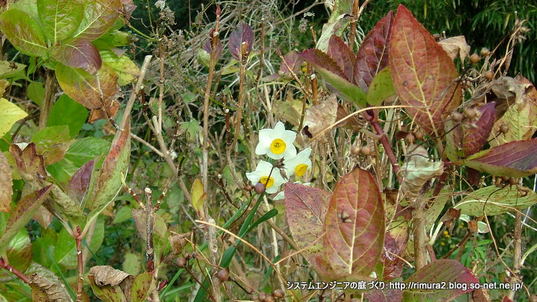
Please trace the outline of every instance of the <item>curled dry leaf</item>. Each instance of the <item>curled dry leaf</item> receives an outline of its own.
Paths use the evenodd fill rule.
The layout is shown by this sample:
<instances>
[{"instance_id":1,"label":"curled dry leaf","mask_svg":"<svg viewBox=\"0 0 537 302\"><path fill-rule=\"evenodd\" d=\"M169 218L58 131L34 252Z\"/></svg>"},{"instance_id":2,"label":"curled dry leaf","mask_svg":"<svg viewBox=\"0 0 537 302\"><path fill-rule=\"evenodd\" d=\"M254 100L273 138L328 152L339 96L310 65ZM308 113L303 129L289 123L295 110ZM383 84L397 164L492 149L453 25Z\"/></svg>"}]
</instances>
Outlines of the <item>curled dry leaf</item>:
<instances>
[{"instance_id":1,"label":"curled dry leaf","mask_svg":"<svg viewBox=\"0 0 537 302\"><path fill-rule=\"evenodd\" d=\"M122 282L128 277L130 276L129 274L124 272L120 270L115 269L110 266L104 265L102 266L95 266L90 269L89 275L93 276L93 279L96 285L101 287L104 286L114 286L118 285Z\"/></svg>"},{"instance_id":2,"label":"curled dry leaf","mask_svg":"<svg viewBox=\"0 0 537 302\"><path fill-rule=\"evenodd\" d=\"M435 40L433 36L420 24L406 7L399 5L393 25L389 48L389 63L392 73L394 87L402 104L410 107L406 109L412 118L428 133L438 135L443 131L445 118L461 103L462 97L461 87L457 84L458 73L452 60Z\"/></svg>"},{"instance_id":3,"label":"curled dry leaf","mask_svg":"<svg viewBox=\"0 0 537 302\"><path fill-rule=\"evenodd\" d=\"M338 109L337 97L335 95L331 95L319 104L318 105L314 105L307 109L305 114L304 121L304 126L308 128L309 133L313 136L315 136L321 132L334 124L336 120ZM325 140L324 136L322 140Z\"/></svg>"},{"instance_id":4,"label":"curled dry leaf","mask_svg":"<svg viewBox=\"0 0 537 302\"><path fill-rule=\"evenodd\" d=\"M509 103L506 101L502 102L503 107L509 106L503 109L503 114L499 120L495 123L488 139L491 146L496 146L517 140L526 140L531 138L537 129L537 90L533 84L523 77L517 76L513 81L509 80L506 82L511 83L510 96L516 100ZM500 131L504 127L507 131ZM519 82L516 85L514 81ZM524 92L521 94L523 88Z\"/></svg>"},{"instance_id":5,"label":"curled dry leaf","mask_svg":"<svg viewBox=\"0 0 537 302\"><path fill-rule=\"evenodd\" d=\"M417 198L424 185L430 180L435 177L442 175L443 171L443 161L431 161L426 149L420 146L410 146L409 149L413 151L406 155L407 160L403 166L402 171L404 180L401 186L401 191L405 196L411 200Z\"/></svg>"},{"instance_id":6,"label":"curled dry leaf","mask_svg":"<svg viewBox=\"0 0 537 302\"><path fill-rule=\"evenodd\" d=\"M7 160L4 154L0 151L0 212L7 212L10 210L10 206L13 192L12 187L12 172Z\"/></svg>"},{"instance_id":7,"label":"curled dry leaf","mask_svg":"<svg viewBox=\"0 0 537 302\"><path fill-rule=\"evenodd\" d=\"M32 301L53 302L66 302L73 301L67 292L65 286L56 274L44 267L34 262L27 270L27 274L29 275L30 285L32 289Z\"/></svg>"},{"instance_id":8,"label":"curled dry leaf","mask_svg":"<svg viewBox=\"0 0 537 302\"><path fill-rule=\"evenodd\" d=\"M468 45L464 36L460 35L460 36L451 37L440 41L438 43L453 61L458 57L464 62L465 58L469 56L470 50L470 46Z\"/></svg>"}]
</instances>

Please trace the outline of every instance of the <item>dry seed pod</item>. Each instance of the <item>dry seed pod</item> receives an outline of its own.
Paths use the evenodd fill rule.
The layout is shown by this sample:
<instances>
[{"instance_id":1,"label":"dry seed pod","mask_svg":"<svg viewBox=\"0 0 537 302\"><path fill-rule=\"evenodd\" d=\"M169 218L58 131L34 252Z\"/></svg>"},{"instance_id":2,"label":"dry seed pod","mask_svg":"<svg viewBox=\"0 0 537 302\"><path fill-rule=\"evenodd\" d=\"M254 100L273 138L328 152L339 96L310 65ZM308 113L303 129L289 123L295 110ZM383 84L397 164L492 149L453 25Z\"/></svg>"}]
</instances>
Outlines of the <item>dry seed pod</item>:
<instances>
[{"instance_id":1,"label":"dry seed pod","mask_svg":"<svg viewBox=\"0 0 537 302\"><path fill-rule=\"evenodd\" d=\"M486 57L490 55L490 50L488 48L484 47L483 47L480 52L480 54L482 57Z\"/></svg>"},{"instance_id":2,"label":"dry seed pod","mask_svg":"<svg viewBox=\"0 0 537 302\"><path fill-rule=\"evenodd\" d=\"M371 155L371 149L367 146L363 146L361 149L361 154L367 156Z\"/></svg>"},{"instance_id":3,"label":"dry seed pod","mask_svg":"<svg viewBox=\"0 0 537 302\"><path fill-rule=\"evenodd\" d=\"M485 76L486 79L490 81L493 80L494 76L494 73L493 72L489 70L490 71L485 72L484 76Z\"/></svg>"},{"instance_id":4,"label":"dry seed pod","mask_svg":"<svg viewBox=\"0 0 537 302\"><path fill-rule=\"evenodd\" d=\"M278 299L280 298L284 298L285 294L284 293L281 289L277 289L275 290L274 290L272 294L273 296L274 297Z\"/></svg>"},{"instance_id":5,"label":"dry seed pod","mask_svg":"<svg viewBox=\"0 0 537 302\"><path fill-rule=\"evenodd\" d=\"M220 281L224 282L229 280L229 273L227 269L221 269L221 270L217 272L216 276Z\"/></svg>"},{"instance_id":6,"label":"dry seed pod","mask_svg":"<svg viewBox=\"0 0 537 302\"><path fill-rule=\"evenodd\" d=\"M451 119L456 122L461 122L464 117L461 113L454 111L451 115Z\"/></svg>"},{"instance_id":7,"label":"dry seed pod","mask_svg":"<svg viewBox=\"0 0 537 302\"><path fill-rule=\"evenodd\" d=\"M361 151L361 148L358 146L353 146L351 149L351 153L356 156L359 155L360 155Z\"/></svg>"},{"instance_id":8,"label":"dry seed pod","mask_svg":"<svg viewBox=\"0 0 537 302\"><path fill-rule=\"evenodd\" d=\"M185 267L187 263L187 259L186 261L185 257L180 257L176 260L176 264L181 268Z\"/></svg>"},{"instance_id":9,"label":"dry seed pod","mask_svg":"<svg viewBox=\"0 0 537 302\"><path fill-rule=\"evenodd\" d=\"M481 59L481 57L476 53L475 53L470 56L470 60L472 64L478 64Z\"/></svg>"},{"instance_id":10,"label":"dry seed pod","mask_svg":"<svg viewBox=\"0 0 537 302\"><path fill-rule=\"evenodd\" d=\"M259 194L261 194L265 192L265 185L261 183L257 182L259 183L256 183L255 187L253 188L255 188L255 192Z\"/></svg>"}]
</instances>

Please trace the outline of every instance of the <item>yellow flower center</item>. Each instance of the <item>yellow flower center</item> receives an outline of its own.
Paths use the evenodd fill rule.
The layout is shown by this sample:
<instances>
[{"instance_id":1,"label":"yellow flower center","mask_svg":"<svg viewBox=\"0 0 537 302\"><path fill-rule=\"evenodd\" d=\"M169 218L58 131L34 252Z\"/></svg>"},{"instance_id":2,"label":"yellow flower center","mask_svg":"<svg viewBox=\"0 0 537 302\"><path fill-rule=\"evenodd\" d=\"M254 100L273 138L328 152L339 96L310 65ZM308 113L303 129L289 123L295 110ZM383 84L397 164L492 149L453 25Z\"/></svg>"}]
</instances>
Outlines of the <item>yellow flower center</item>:
<instances>
[{"instance_id":1,"label":"yellow flower center","mask_svg":"<svg viewBox=\"0 0 537 302\"><path fill-rule=\"evenodd\" d=\"M300 164L296 166L294 170L296 176L301 177L305 174L308 168L308 165L304 164Z\"/></svg>"},{"instance_id":2,"label":"yellow flower center","mask_svg":"<svg viewBox=\"0 0 537 302\"><path fill-rule=\"evenodd\" d=\"M274 183L274 179L275 178L271 177L264 176L259 179L259 183L263 183L261 184L265 185L265 188L270 188Z\"/></svg>"},{"instance_id":3,"label":"yellow flower center","mask_svg":"<svg viewBox=\"0 0 537 302\"><path fill-rule=\"evenodd\" d=\"M281 139L278 138L273 140L270 146L270 151L275 154L282 154L286 149L286 143Z\"/></svg>"}]
</instances>

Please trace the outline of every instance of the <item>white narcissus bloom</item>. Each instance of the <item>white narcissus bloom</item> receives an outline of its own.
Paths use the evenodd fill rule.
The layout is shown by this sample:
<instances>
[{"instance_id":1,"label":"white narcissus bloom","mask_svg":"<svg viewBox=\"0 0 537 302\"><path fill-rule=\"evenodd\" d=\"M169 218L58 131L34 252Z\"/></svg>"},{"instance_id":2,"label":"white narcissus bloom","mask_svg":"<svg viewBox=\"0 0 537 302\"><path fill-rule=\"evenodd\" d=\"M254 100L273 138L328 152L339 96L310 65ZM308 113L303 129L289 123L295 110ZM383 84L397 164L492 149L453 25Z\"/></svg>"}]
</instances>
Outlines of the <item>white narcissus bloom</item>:
<instances>
[{"instance_id":1,"label":"white narcissus bloom","mask_svg":"<svg viewBox=\"0 0 537 302\"><path fill-rule=\"evenodd\" d=\"M262 183L265 187L265 192L270 194L275 193L279 190L279 188L284 181L283 177L282 177L278 168L273 169L273 165L271 163L264 161L260 161L257 166L255 171L246 174L249 181L254 185L258 183Z\"/></svg>"},{"instance_id":2,"label":"white narcissus bloom","mask_svg":"<svg viewBox=\"0 0 537 302\"><path fill-rule=\"evenodd\" d=\"M286 172L288 176L296 175L297 178L304 176L308 169L311 169L312 161L310 160L311 148L306 148L293 157L284 159L284 165Z\"/></svg>"},{"instance_id":3,"label":"white narcissus bloom","mask_svg":"<svg viewBox=\"0 0 537 302\"><path fill-rule=\"evenodd\" d=\"M258 155L263 155L265 154L271 158L276 160L286 157L284 158L292 157L296 155L296 149L293 143L296 137L296 132L290 130L286 130L284 125L282 122L278 122L273 129L264 129L260 130L259 135L259 142L256 147L255 153Z\"/></svg>"}]
</instances>

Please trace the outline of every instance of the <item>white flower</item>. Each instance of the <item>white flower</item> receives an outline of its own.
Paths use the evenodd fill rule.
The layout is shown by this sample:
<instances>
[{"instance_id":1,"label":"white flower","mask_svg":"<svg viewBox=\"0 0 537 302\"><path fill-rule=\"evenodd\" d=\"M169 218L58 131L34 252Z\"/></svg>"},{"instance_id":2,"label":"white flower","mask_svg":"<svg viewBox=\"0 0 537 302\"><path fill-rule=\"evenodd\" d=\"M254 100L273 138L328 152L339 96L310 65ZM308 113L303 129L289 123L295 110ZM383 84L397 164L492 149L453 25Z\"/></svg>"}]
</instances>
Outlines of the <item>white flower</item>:
<instances>
[{"instance_id":1,"label":"white flower","mask_svg":"<svg viewBox=\"0 0 537 302\"><path fill-rule=\"evenodd\" d=\"M292 157L296 155L296 149L293 143L296 137L296 132L289 130L285 130L285 126L282 122L278 122L273 129L264 129L260 130L259 135L259 142L256 148L255 153L258 155L266 155L273 159L279 159L283 158Z\"/></svg>"},{"instance_id":2,"label":"white flower","mask_svg":"<svg viewBox=\"0 0 537 302\"><path fill-rule=\"evenodd\" d=\"M283 177L282 177L278 168L273 169L273 165L271 163L264 161L260 161L257 166L255 171L246 174L249 181L254 185L258 183L262 183L265 187L265 192L270 194L278 192L280 186L284 181Z\"/></svg>"},{"instance_id":3,"label":"white flower","mask_svg":"<svg viewBox=\"0 0 537 302\"><path fill-rule=\"evenodd\" d=\"M295 174L299 178L305 175L308 169L310 169L312 165L312 161L310 160L311 148L306 148L295 156L291 158L286 158L284 161L284 165L286 172L289 177Z\"/></svg>"}]
</instances>

